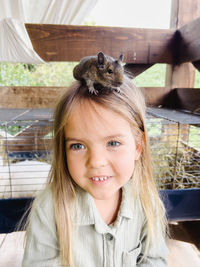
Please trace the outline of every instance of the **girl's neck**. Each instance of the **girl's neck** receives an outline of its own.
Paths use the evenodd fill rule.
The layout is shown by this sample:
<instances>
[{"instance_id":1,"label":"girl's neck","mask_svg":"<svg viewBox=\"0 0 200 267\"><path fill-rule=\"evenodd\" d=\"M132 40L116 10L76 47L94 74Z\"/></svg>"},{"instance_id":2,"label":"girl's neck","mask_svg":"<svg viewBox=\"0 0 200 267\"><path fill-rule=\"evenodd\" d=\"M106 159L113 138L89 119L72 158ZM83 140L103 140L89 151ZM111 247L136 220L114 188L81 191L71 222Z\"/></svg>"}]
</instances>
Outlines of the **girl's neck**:
<instances>
[{"instance_id":1,"label":"girl's neck","mask_svg":"<svg viewBox=\"0 0 200 267\"><path fill-rule=\"evenodd\" d=\"M94 200L96 206L103 220L107 225L111 224L116 220L118 213L120 207L122 194L122 190L119 190L119 192L115 194L115 196L111 198L103 200L95 199Z\"/></svg>"}]
</instances>

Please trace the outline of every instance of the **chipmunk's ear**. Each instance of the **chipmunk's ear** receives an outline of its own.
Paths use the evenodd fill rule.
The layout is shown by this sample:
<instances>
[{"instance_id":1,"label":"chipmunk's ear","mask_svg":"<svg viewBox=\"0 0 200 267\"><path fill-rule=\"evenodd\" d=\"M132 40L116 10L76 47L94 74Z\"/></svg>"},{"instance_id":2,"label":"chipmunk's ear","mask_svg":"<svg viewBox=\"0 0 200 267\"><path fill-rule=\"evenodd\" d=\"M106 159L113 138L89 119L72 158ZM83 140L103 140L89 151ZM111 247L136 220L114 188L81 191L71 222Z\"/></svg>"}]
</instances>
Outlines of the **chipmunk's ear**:
<instances>
[{"instance_id":1,"label":"chipmunk's ear","mask_svg":"<svg viewBox=\"0 0 200 267\"><path fill-rule=\"evenodd\" d=\"M124 57L122 53L119 57L118 62L120 65L122 62Z\"/></svg>"},{"instance_id":2,"label":"chipmunk's ear","mask_svg":"<svg viewBox=\"0 0 200 267\"><path fill-rule=\"evenodd\" d=\"M98 65L100 66L104 66L105 62L105 57L103 52L99 52L97 56L98 58Z\"/></svg>"}]
</instances>

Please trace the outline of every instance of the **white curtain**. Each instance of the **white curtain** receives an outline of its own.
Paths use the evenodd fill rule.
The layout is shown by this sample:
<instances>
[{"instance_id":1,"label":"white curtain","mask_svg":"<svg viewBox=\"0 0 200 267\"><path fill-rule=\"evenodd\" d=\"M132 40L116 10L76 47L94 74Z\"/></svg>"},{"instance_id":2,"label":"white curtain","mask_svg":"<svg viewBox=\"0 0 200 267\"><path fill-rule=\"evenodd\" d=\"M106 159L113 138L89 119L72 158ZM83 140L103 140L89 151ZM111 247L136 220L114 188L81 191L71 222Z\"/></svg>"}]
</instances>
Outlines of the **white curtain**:
<instances>
[{"instance_id":1,"label":"white curtain","mask_svg":"<svg viewBox=\"0 0 200 267\"><path fill-rule=\"evenodd\" d=\"M35 63L45 63L34 50L25 27L24 23L58 24L71 24L78 25L82 24L84 19L95 5L98 0L39 0L41 1L33 0L0 0L0 62L12 62Z\"/></svg>"}]
</instances>

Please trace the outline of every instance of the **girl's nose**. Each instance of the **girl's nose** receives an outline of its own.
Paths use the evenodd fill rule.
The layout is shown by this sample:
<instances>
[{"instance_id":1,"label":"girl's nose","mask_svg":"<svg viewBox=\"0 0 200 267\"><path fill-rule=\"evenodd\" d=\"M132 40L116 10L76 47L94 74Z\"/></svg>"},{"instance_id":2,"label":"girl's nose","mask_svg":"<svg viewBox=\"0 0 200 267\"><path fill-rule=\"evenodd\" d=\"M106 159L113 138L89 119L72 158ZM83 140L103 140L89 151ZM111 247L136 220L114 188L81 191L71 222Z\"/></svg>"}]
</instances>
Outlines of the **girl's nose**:
<instances>
[{"instance_id":1,"label":"girl's nose","mask_svg":"<svg viewBox=\"0 0 200 267\"><path fill-rule=\"evenodd\" d=\"M100 149L91 149L88 153L89 155L88 156L87 165L92 168L99 168L103 167L107 165L107 162L106 153L104 152Z\"/></svg>"}]
</instances>

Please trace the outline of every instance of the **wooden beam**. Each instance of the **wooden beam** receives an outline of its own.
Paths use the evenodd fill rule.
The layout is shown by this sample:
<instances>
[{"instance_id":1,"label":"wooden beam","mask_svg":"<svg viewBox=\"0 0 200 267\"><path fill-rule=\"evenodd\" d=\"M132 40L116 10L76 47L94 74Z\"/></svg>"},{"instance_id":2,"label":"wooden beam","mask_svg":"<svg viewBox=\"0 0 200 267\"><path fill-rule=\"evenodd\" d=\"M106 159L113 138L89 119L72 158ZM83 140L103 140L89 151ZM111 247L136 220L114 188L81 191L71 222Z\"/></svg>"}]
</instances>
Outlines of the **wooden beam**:
<instances>
[{"instance_id":1,"label":"wooden beam","mask_svg":"<svg viewBox=\"0 0 200 267\"><path fill-rule=\"evenodd\" d=\"M200 114L200 89L183 88L179 88L175 90L176 96L177 94L178 104L178 108L190 111L194 113L196 113Z\"/></svg>"},{"instance_id":2,"label":"wooden beam","mask_svg":"<svg viewBox=\"0 0 200 267\"><path fill-rule=\"evenodd\" d=\"M192 112L193 113L200 114L200 89L184 88L178 88L171 90L165 97L163 100L163 107L174 109L180 109Z\"/></svg>"},{"instance_id":3,"label":"wooden beam","mask_svg":"<svg viewBox=\"0 0 200 267\"><path fill-rule=\"evenodd\" d=\"M12 87L0 87L0 108L51 108L55 106L56 100L62 93L62 92L66 90L66 87L41 87L35 86L37 87L14 86L10 86Z\"/></svg>"},{"instance_id":4,"label":"wooden beam","mask_svg":"<svg viewBox=\"0 0 200 267\"><path fill-rule=\"evenodd\" d=\"M41 138L48 134L52 129L52 126L49 121L44 121L43 124L47 123L46 124L48 125L43 125L40 123L35 123L35 122L31 125L22 130L14 136L16 139L21 137L26 138L30 138L34 137L37 138Z\"/></svg>"},{"instance_id":5,"label":"wooden beam","mask_svg":"<svg viewBox=\"0 0 200 267\"><path fill-rule=\"evenodd\" d=\"M177 88L185 87L189 88L193 88L194 86L195 73L195 69L192 64L193 63L184 63L180 65L168 65L166 69L166 77L165 84L167 87L171 87L172 89Z\"/></svg>"},{"instance_id":6,"label":"wooden beam","mask_svg":"<svg viewBox=\"0 0 200 267\"><path fill-rule=\"evenodd\" d=\"M172 50L173 50L172 41L175 30L171 29L140 29L132 28L110 27L88 26L60 25L40 24L25 24L26 28L35 50L39 55L42 58L46 61L78 61L84 56L97 54L97 52L102 51L118 59L120 53L124 53L124 61L127 63L143 64L166 63L171 63L173 59Z\"/></svg>"},{"instance_id":7,"label":"wooden beam","mask_svg":"<svg viewBox=\"0 0 200 267\"><path fill-rule=\"evenodd\" d=\"M173 0L171 4L171 18L170 27L176 29L188 23L189 23L198 17L200 13L200 1L198 0Z\"/></svg>"},{"instance_id":8,"label":"wooden beam","mask_svg":"<svg viewBox=\"0 0 200 267\"><path fill-rule=\"evenodd\" d=\"M180 52L179 59L180 63L191 61L191 62L198 61L200 60L200 48L199 50L200 44L200 30L199 32L200 26L200 18L197 19L187 24L179 29L180 34L181 38Z\"/></svg>"},{"instance_id":9,"label":"wooden beam","mask_svg":"<svg viewBox=\"0 0 200 267\"><path fill-rule=\"evenodd\" d=\"M186 63L177 65L177 63L181 63L180 58L180 49L179 45L182 40L182 36L181 36L179 31L176 31L176 36L175 47L176 53L174 54L175 64L169 65L167 66L166 75L166 86L170 86L172 88L194 87L195 69L191 63ZM171 19L170 28L177 29L188 23L189 23L198 17L200 12L200 0L173 0L171 4Z\"/></svg>"},{"instance_id":10,"label":"wooden beam","mask_svg":"<svg viewBox=\"0 0 200 267\"><path fill-rule=\"evenodd\" d=\"M55 105L59 96L68 88L64 87L23 87L18 86L14 87L0 87L0 108L38 108L53 108ZM200 112L200 89L195 89L183 88L175 89L171 91L171 87L145 87L141 89L145 95L147 105L156 107L161 106L184 109L196 112Z\"/></svg>"},{"instance_id":11,"label":"wooden beam","mask_svg":"<svg viewBox=\"0 0 200 267\"><path fill-rule=\"evenodd\" d=\"M147 106L159 107L157 106L176 109L180 109L189 111L193 113L200 114L200 89L184 88L178 88L171 90L171 88L169 87L145 87L147 88L143 88L143 90L146 100Z\"/></svg>"},{"instance_id":12,"label":"wooden beam","mask_svg":"<svg viewBox=\"0 0 200 267\"><path fill-rule=\"evenodd\" d=\"M166 101L166 99L170 93L171 92L171 88L169 87L144 87L146 88L142 88L143 93L145 97L146 103L147 106L158 107L160 107L164 105Z\"/></svg>"},{"instance_id":13,"label":"wooden beam","mask_svg":"<svg viewBox=\"0 0 200 267\"><path fill-rule=\"evenodd\" d=\"M14 109L21 108L54 108L56 101L61 94L68 88L64 87L34 87L14 86L9 87L0 87L0 108L16 108ZM170 88L164 87L148 87L146 88L142 88L147 101L147 104L151 106L158 106L163 104L165 99L170 92Z\"/></svg>"},{"instance_id":14,"label":"wooden beam","mask_svg":"<svg viewBox=\"0 0 200 267\"><path fill-rule=\"evenodd\" d=\"M149 68L153 66L153 64L126 64L124 67L125 72L132 78L134 78L139 75L143 72L147 70Z\"/></svg>"},{"instance_id":15,"label":"wooden beam","mask_svg":"<svg viewBox=\"0 0 200 267\"><path fill-rule=\"evenodd\" d=\"M4 148L5 149L10 153L18 152L22 152L41 151L49 151L52 147L52 142L51 138L46 139L40 138L36 133L36 135L28 138L25 136L26 137L17 138L13 137L12 139L6 140L2 140L2 144Z\"/></svg>"},{"instance_id":16,"label":"wooden beam","mask_svg":"<svg viewBox=\"0 0 200 267\"><path fill-rule=\"evenodd\" d=\"M1 142L3 142L3 146L9 151L9 153L17 152L36 151L47 151L51 149L52 147L52 142L51 138L43 138L45 135L52 131L52 126L49 121L46 121L46 125L42 125L41 123L34 123L34 124L27 127L17 134L11 138L5 139Z\"/></svg>"}]
</instances>

